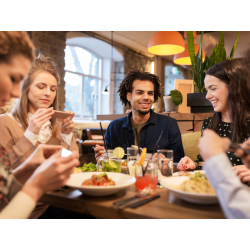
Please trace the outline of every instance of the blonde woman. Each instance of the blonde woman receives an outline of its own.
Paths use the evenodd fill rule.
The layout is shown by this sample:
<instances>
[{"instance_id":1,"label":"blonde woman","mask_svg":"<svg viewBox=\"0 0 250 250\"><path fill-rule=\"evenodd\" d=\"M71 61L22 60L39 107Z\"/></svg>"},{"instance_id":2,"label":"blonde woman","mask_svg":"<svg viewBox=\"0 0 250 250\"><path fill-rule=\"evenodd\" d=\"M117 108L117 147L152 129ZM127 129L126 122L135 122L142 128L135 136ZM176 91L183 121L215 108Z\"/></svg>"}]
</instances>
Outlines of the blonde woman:
<instances>
[{"instance_id":1,"label":"blonde woman","mask_svg":"<svg viewBox=\"0 0 250 250\"><path fill-rule=\"evenodd\" d=\"M39 145L24 163L17 167L12 173L9 157L6 150L2 145L7 143L1 140L5 136L0 129L0 219L5 218L27 218L44 192L51 191L65 184L73 170L79 163L74 154L63 159L59 154L55 154L62 146ZM12 97L16 98L20 97L20 84L27 73L34 58L33 49L33 45L25 32L0 32L0 106L4 106Z\"/></svg>"},{"instance_id":2,"label":"blonde woman","mask_svg":"<svg viewBox=\"0 0 250 250\"><path fill-rule=\"evenodd\" d=\"M61 126L52 116L57 107L57 90L59 83L59 75L56 67L52 60L41 55L34 60L27 75L21 84L21 96L15 103L9 114L1 115L0 118L0 130L2 134L1 144L7 151L12 168L14 169L25 161L34 151L39 144L60 145L72 151L77 151L77 157L79 157L78 150L72 131L73 131L75 125L72 119L74 116L74 112L70 117L65 120L61 120ZM31 218L37 218L45 212L48 207L43 204L38 204L35 210L31 215Z\"/></svg>"},{"instance_id":3,"label":"blonde woman","mask_svg":"<svg viewBox=\"0 0 250 250\"><path fill-rule=\"evenodd\" d=\"M9 154L12 168L14 168L21 164L35 149L40 143L52 145L60 145L72 151L79 151L72 133L75 125L71 118L75 117L73 112L71 117L61 121L61 127L59 124L52 116L55 110L57 110L57 90L59 83L59 75L55 64L49 59L39 55L32 64L28 74L21 84L21 97L17 99L10 113L11 114L0 115L0 130L4 135L1 140L5 142L3 145Z\"/></svg>"}]
</instances>

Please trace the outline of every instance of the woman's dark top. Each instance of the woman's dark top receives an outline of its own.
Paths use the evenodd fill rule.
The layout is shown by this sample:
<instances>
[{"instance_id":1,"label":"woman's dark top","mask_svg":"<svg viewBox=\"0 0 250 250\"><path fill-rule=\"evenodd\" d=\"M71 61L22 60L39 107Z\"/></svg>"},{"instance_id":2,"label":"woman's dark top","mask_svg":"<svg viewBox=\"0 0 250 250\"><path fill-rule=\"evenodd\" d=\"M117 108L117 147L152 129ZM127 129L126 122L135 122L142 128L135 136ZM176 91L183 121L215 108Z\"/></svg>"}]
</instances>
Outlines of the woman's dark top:
<instances>
[{"instance_id":1,"label":"woman's dark top","mask_svg":"<svg viewBox=\"0 0 250 250\"><path fill-rule=\"evenodd\" d=\"M224 137L228 137L231 141L231 136L230 123L228 123L221 121L219 124L218 130L216 132L219 136ZM239 165L243 165L241 158L236 157L233 152L228 151L227 154L227 155L233 166ZM208 128L209 125L212 118L213 117L209 117L204 120L202 125L201 136L203 135L203 130L207 128ZM200 155L197 155L198 161L203 161L203 160ZM247 140L249 136L250 135L245 132L245 139L243 140ZM247 125L250 129L250 119L247 119Z\"/></svg>"}]
</instances>

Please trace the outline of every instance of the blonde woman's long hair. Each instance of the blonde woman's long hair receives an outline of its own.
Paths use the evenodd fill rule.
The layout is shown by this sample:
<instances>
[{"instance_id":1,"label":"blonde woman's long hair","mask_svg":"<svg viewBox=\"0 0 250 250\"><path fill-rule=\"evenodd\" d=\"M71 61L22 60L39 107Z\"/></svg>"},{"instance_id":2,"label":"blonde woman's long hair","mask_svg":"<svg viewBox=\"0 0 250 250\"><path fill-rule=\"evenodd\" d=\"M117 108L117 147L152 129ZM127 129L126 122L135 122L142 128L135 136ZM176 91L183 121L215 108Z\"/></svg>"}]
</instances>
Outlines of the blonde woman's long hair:
<instances>
[{"instance_id":1,"label":"blonde woman's long hair","mask_svg":"<svg viewBox=\"0 0 250 250\"><path fill-rule=\"evenodd\" d=\"M33 62L30 69L28 74L25 78L21 84L21 97L16 100L14 104L10 107L10 113L11 111L13 117L20 123L25 130L26 130L29 125L28 118L29 106L30 104L28 98L28 94L30 86L34 79L37 74L41 72L47 72L51 74L56 78L56 79L59 86L60 79L58 70L56 64L48 57L44 57L44 56L40 54ZM53 107L56 111L58 107L58 100L57 89L56 91L56 95L54 101L51 105L50 107ZM52 131L52 135L55 135L56 129L56 120L55 118L51 118Z\"/></svg>"}]
</instances>

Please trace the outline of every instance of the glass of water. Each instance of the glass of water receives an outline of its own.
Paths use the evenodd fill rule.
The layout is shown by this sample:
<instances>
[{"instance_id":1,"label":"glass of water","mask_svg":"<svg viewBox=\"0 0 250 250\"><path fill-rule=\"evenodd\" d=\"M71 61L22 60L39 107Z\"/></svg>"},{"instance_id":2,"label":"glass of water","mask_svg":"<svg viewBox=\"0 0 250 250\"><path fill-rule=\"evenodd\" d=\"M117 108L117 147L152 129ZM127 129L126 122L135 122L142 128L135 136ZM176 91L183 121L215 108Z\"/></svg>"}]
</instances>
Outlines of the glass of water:
<instances>
[{"instance_id":1,"label":"glass of water","mask_svg":"<svg viewBox=\"0 0 250 250\"><path fill-rule=\"evenodd\" d=\"M136 148L128 147L127 150L127 164L128 174L133 175L131 176L135 176L135 162L138 160L139 154L138 148Z\"/></svg>"},{"instance_id":2,"label":"glass of water","mask_svg":"<svg viewBox=\"0 0 250 250\"><path fill-rule=\"evenodd\" d=\"M173 150L169 150L161 149L162 150L157 150L158 155L157 157L158 169L163 176L167 176L168 177L172 176L173 172Z\"/></svg>"}]
</instances>

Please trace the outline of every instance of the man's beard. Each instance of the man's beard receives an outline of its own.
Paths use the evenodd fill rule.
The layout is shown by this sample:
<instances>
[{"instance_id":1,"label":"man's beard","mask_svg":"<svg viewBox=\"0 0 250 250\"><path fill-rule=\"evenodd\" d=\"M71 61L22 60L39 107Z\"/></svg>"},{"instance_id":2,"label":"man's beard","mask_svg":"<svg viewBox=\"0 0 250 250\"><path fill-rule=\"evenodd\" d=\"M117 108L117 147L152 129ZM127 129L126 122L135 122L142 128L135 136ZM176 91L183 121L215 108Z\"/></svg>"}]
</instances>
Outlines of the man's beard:
<instances>
[{"instance_id":1,"label":"man's beard","mask_svg":"<svg viewBox=\"0 0 250 250\"><path fill-rule=\"evenodd\" d=\"M135 110L140 114L145 115L149 113L151 108L148 110L143 111L139 109Z\"/></svg>"}]
</instances>

